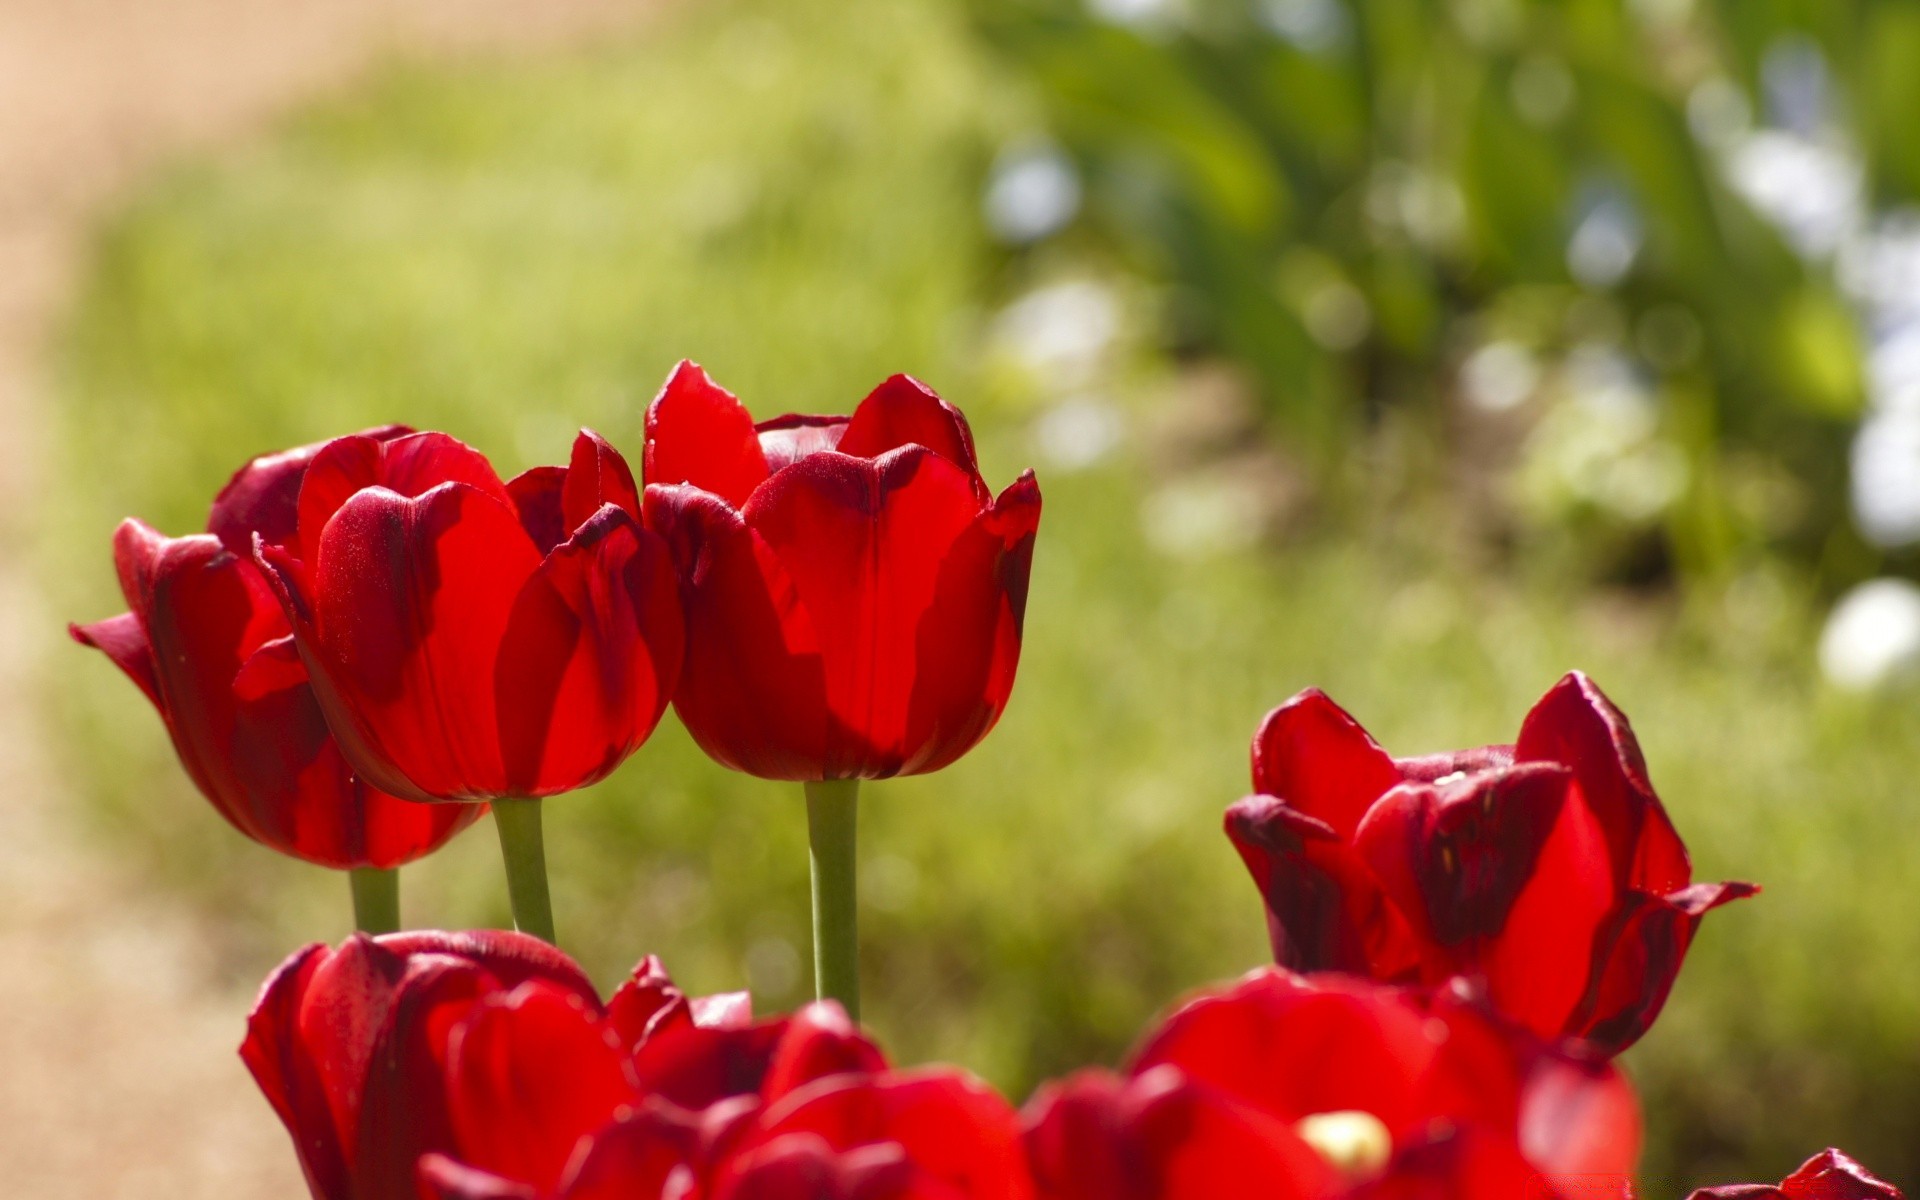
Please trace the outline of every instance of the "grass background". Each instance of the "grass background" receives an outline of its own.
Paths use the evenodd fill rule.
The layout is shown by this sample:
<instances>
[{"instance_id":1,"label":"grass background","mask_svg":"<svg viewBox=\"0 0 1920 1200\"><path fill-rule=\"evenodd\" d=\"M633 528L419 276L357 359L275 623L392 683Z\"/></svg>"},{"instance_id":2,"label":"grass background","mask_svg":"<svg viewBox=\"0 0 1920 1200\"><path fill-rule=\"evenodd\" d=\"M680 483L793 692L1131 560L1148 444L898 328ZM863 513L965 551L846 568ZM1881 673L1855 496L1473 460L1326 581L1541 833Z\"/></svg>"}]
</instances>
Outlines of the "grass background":
<instances>
[{"instance_id":1,"label":"grass background","mask_svg":"<svg viewBox=\"0 0 1920 1200\"><path fill-rule=\"evenodd\" d=\"M1057 389L1011 360L994 335L994 306L1017 281L978 230L978 179L996 147L1030 119L1017 87L984 65L952 10L931 0L764 3L702 5L636 41L534 65L389 72L348 98L291 118L263 142L175 169L108 222L66 338L58 496L39 553L67 614L88 619L116 610L107 538L129 512L177 534L199 527L215 489L246 455L393 419L450 431L488 450L505 473L563 458L574 427L593 424L637 461L643 404L679 356L700 359L758 413L844 410L892 370L921 374L972 415L993 484L1037 461L1046 498L1020 682L1002 727L951 771L868 787L863 828L868 1014L900 1059L953 1058L1021 1096L1043 1075L1120 1054L1144 1022L1185 990L1256 965L1266 954L1259 902L1218 827L1220 810L1246 788L1246 744L1261 713L1305 685L1323 686L1401 753L1509 739L1531 701L1568 667L1589 669L1637 722L1656 781L1693 850L1699 878L1753 878L1767 894L1710 917L1663 1022L1627 1060L1650 1110L1649 1196L1701 1182L1778 1177L1812 1150L1840 1143L1899 1182L1920 1180L1920 928L1909 892L1915 742L1910 697L1876 704L1822 692L1811 661L1816 609L1792 575L1756 572L1707 601L1584 591L1549 566L1487 571L1440 509L1383 496L1376 510L1270 544L1178 553L1147 531L1205 468L1170 467L1161 444L1194 403L1178 369L1124 339L1100 375L1129 431L1116 453L1086 471L1047 466L1032 429ZM752 986L767 1010L803 999L806 971L804 815L797 789L732 775L707 762L672 720L606 785L552 803L547 828L561 939L604 982L650 951L698 991ZM55 685L88 823L136 872L196 904L219 929L232 973L255 978L298 942L347 932L342 881L254 847L216 821L177 769L159 723L103 660L74 660ZM405 876L408 922L463 927L507 920L491 833L483 826ZM1041 264L1043 274L1099 270L1069 259Z\"/></svg>"}]
</instances>

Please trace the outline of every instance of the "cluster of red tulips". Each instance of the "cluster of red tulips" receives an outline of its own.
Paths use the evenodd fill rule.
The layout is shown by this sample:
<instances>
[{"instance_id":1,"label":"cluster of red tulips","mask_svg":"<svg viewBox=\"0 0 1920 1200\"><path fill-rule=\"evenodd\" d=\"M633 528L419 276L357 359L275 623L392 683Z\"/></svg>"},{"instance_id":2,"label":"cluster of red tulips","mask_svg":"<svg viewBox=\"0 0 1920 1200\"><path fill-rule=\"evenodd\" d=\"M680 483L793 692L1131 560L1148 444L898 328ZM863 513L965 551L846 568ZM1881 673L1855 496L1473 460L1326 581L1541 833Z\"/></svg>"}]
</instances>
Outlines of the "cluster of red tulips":
<instances>
[{"instance_id":1,"label":"cluster of red tulips","mask_svg":"<svg viewBox=\"0 0 1920 1200\"><path fill-rule=\"evenodd\" d=\"M888 379L848 417L787 416L760 423L697 367L683 363L648 409L641 481L606 440L583 431L568 463L501 480L484 455L446 435L387 427L252 460L217 495L205 533L172 539L129 519L114 540L128 613L72 631L113 659L155 703L197 787L243 834L284 853L350 873L358 935L297 952L266 982L241 1053L291 1136L319 1200L1374 1200L1629 1197L1642 1130L1633 1090L1612 1061L1658 1017L1704 914L1754 887L1693 882L1686 850L1659 802L1627 721L1584 675L1568 675L1533 708L1513 744L1396 760L1321 692L1305 692L1269 714L1253 742L1254 795L1227 810L1226 828L1264 898L1277 964L1187 1001L1144 1037L1121 1071L1090 1070L1043 1087L1021 1110L960 1069L895 1067L858 1026L856 782L940 769L980 742L1002 713L1014 679L1041 495L1030 472L995 497L981 477L965 418L914 379ZM757 1019L745 994L688 998L650 957L604 1001L554 940L541 837L541 799L602 780L646 740L670 701L698 743L724 767L805 785L812 856L817 1001L790 1015ZM396 868L441 846L492 806L517 932L400 932ZM1778 1184L1707 1189L1696 1197L1898 1198L1897 1190L1830 1150Z\"/></svg>"}]
</instances>

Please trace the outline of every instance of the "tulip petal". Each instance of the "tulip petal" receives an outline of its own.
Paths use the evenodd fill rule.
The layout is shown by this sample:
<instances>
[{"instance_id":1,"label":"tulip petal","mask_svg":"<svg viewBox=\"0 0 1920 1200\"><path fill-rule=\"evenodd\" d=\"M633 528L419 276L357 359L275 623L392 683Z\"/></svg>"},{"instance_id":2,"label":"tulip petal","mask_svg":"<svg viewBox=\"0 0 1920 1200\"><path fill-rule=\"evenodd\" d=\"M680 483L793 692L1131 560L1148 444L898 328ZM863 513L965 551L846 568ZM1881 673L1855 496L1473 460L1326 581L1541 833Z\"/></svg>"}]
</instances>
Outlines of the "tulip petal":
<instances>
[{"instance_id":1,"label":"tulip petal","mask_svg":"<svg viewBox=\"0 0 1920 1200\"><path fill-rule=\"evenodd\" d=\"M721 498L737 509L744 506L754 489L768 477L769 469L749 413L732 394L717 386L699 365L684 360L677 366L650 405L646 416L643 473L647 485L692 484Z\"/></svg>"},{"instance_id":2,"label":"tulip petal","mask_svg":"<svg viewBox=\"0 0 1920 1200\"><path fill-rule=\"evenodd\" d=\"M507 994L488 997L452 1033L446 1072L448 1110L462 1162L533 1185L540 1194L553 1193L579 1142L613 1118L621 1106L637 1102L638 1094L613 1030L573 992L544 981L530 981Z\"/></svg>"},{"instance_id":3,"label":"tulip petal","mask_svg":"<svg viewBox=\"0 0 1920 1200\"><path fill-rule=\"evenodd\" d=\"M684 638L676 575L666 544L611 501L541 562L521 589L502 634L492 683L507 787L515 795L545 796L567 791L601 780L646 739L662 714L680 675Z\"/></svg>"},{"instance_id":4,"label":"tulip petal","mask_svg":"<svg viewBox=\"0 0 1920 1200\"><path fill-rule=\"evenodd\" d=\"M741 516L779 558L819 640L830 716L823 778L881 778L920 767L945 748L913 744L913 699L919 676L923 621L939 600L943 569L956 544L974 527L980 510L969 479L961 469L922 447L910 446L869 461L832 453L816 454L778 473L756 492ZM983 700L959 716L960 732L971 732ZM920 727L930 724L923 705ZM974 652L990 656L990 644Z\"/></svg>"},{"instance_id":5,"label":"tulip petal","mask_svg":"<svg viewBox=\"0 0 1920 1200\"><path fill-rule=\"evenodd\" d=\"M647 1100L635 1112L622 1114L596 1132L589 1143L579 1150L562 1179L560 1200L624 1200L666 1198L675 1173L693 1161L700 1148L700 1120L655 1100Z\"/></svg>"},{"instance_id":6,"label":"tulip petal","mask_svg":"<svg viewBox=\"0 0 1920 1200\"><path fill-rule=\"evenodd\" d=\"M1586 675L1574 671L1558 682L1527 714L1515 750L1517 760L1559 762L1573 769L1586 803L1592 808L1606 833L1620 887L1661 894L1684 888L1692 878L1686 850L1653 790L1641 750L1627 719Z\"/></svg>"},{"instance_id":7,"label":"tulip petal","mask_svg":"<svg viewBox=\"0 0 1920 1200\"><path fill-rule=\"evenodd\" d=\"M1549 837L1536 858L1532 876L1514 902L1499 935L1481 946L1472 966L1485 978L1491 1003L1510 1018L1546 1039L1580 1035L1583 1026L1576 1012L1593 978L1595 948L1602 930L1622 901L1610 866L1605 834L1590 807L1583 802L1576 778ZM1524 765L1519 771L1542 769Z\"/></svg>"},{"instance_id":8,"label":"tulip petal","mask_svg":"<svg viewBox=\"0 0 1920 1200\"><path fill-rule=\"evenodd\" d=\"M509 480L506 486L521 524L538 551L544 555L568 538L571 531L564 514L563 496L568 472L566 467L538 465Z\"/></svg>"},{"instance_id":9,"label":"tulip petal","mask_svg":"<svg viewBox=\"0 0 1920 1200\"><path fill-rule=\"evenodd\" d=\"M1811 1159L1782 1182L1781 1189L1791 1200L1901 1200L1901 1193L1892 1185L1878 1178L1860 1164L1838 1150L1829 1149Z\"/></svg>"},{"instance_id":10,"label":"tulip petal","mask_svg":"<svg viewBox=\"0 0 1920 1200\"><path fill-rule=\"evenodd\" d=\"M840 416L795 414L790 413L760 423L754 428L770 473L776 472L814 454L835 450L848 425L848 419Z\"/></svg>"},{"instance_id":11,"label":"tulip petal","mask_svg":"<svg viewBox=\"0 0 1920 1200\"><path fill-rule=\"evenodd\" d=\"M1324 823L1269 795L1244 798L1226 810L1225 829L1264 898L1275 961L1282 966L1297 971L1338 970L1388 981L1417 978L1426 953L1359 853Z\"/></svg>"},{"instance_id":12,"label":"tulip petal","mask_svg":"<svg viewBox=\"0 0 1920 1200\"><path fill-rule=\"evenodd\" d=\"M1698 884L1662 898L1634 892L1624 899L1592 941L1591 985L1576 1014L1571 1032L1584 1037L1604 1053L1617 1054L1636 1042L1653 1023L1667 1000L1702 916L1715 907L1756 894L1759 889L1748 883Z\"/></svg>"},{"instance_id":13,"label":"tulip petal","mask_svg":"<svg viewBox=\"0 0 1920 1200\"><path fill-rule=\"evenodd\" d=\"M1360 724L1318 689L1307 689L1269 713L1256 733L1252 753L1253 784L1258 792L1280 798L1294 810L1325 823L1341 840L1351 839L1373 801L1403 780L1399 769Z\"/></svg>"},{"instance_id":14,"label":"tulip petal","mask_svg":"<svg viewBox=\"0 0 1920 1200\"><path fill-rule=\"evenodd\" d=\"M703 1027L688 1021L658 1019L650 1026L645 1040L634 1050L632 1060L635 1075L644 1091L680 1106L698 1111L728 1098L759 1094L788 1028L789 1018L779 1018L742 1028Z\"/></svg>"},{"instance_id":15,"label":"tulip petal","mask_svg":"<svg viewBox=\"0 0 1920 1200\"><path fill-rule=\"evenodd\" d=\"M834 449L851 456L872 459L906 445L921 445L963 469L974 482L977 498L983 507L991 496L980 474L972 435L963 413L940 398L929 386L905 374L896 374L882 383L858 405Z\"/></svg>"},{"instance_id":16,"label":"tulip petal","mask_svg":"<svg viewBox=\"0 0 1920 1200\"><path fill-rule=\"evenodd\" d=\"M837 1003L822 1000L808 1005L793 1013L772 1056L759 1090L762 1098L769 1104L802 1086L833 1075L871 1073L887 1070L888 1063L878 1047L854 1025Z\"/></svg>"},{"instance_id":17,"label":"tulip petal","mask_svg":"<svg viewBox=\"0 0 1920 1200\"><path fill-rule=\"evenodd\" d=\"M1520 893L1534 876L1536 864L1566 802L1570 775L1560 768L1543 765L1480 773L1446 785L1405 784L1391 790L1371 808L1355 833L1354 846L1418 936L1432 939L1470 963L1487 941L1500 934Z\"/></svg>"},{"instance_id":18,"label":"tulip petal","mask_svg":"<svg viewBox=\"0 0 1920 1200\"><path fill-rule=\"evenodd\" d=\"M791 578L775 555L722 498L691 486L648 487L645 496L646 523L666 539L682 575L683 605L687 621L686 660L674 698L675 709L700 747L721 764L762 778L795 780L817 778L826 752L827 705L820 643Z\"/></svg>"},{"instance_id":19,"label":"tulip petal","mask_svg":"<svg viewBox=\"0 0 1920 1200\"><path fill-rule=\"evenodd\" d=\"M406 498L419 497L446 483L460 483L489 496L512 511L513 500L484 454L444 433L426 431L387 440L361 435L338 438L322 447L311 461L300 491L297 557L314 556L329 520L356 492L380 487Z\"/></svg>"},{"instance_id":20,"label":"tulip petal","mask_svg":"<svg viewBox=\"0 0 1920 1200\"><path fill-rule=\"evenodd\" d=\"M130 612L86 625L69 623L69 635L78 643L101 651L133 681L164 716L165 709L160 697L155 666L146 633L138 616Z\"/></svg>"},{"instance_id":21,"label":"tulip petal","mask_svg":"<svg viewBox=\"0 0 1920 1200\"><path fill-rule=\"evenodd\" d=\"M360 492L339 509L321 534L311 582L312 630L302 637L302 651L326 666L314 673L315 689L343 751L359 773L384 791L414 800L481 799L508 794L495 699L495 661L518 594L541 563L510 507L486 494L459 483L440 486L412 500L380 488ZM279 571L287 591L299 583ZM277 568L285 559L267 556Z\"/></svg>"},{"instance_id":22,"label":"tulip petal","mask_svg":"<svg viewBox=\"0 0 1920 1200\"><path fill-rule=\"evenodd\" d=\"M1188 1077L1289 1125L1315 1113L1355 1110L1373 1114L1394 1130L1419 1117L1420 1088L1439 1051L1428 1031L1428 1014L1401 992L1332 974L1305 979L1272 968L1253 973L1235 987L1191 1000L1167 1019L1134 1054L1129 1071L1137 1076L1165 1063L1177 1067Z\"/></svg>"},{"instance_id":23,"label":"tulip petal","mask_svg":"<svg viewBox=\"0 0 1920 1200\"><path fill-rule=\"evenodd\" d=\"M319 442L253 458L234 473L212 504L206 530L219 538L229 551L244 558L251 558L253 537L258 533L268 544L285 545L297 540L299 495L309 463L327 443ZM355 436L386 442L415 432L405 425L391 425L364 430Z\"/></svg>"},{"instance_id":24,"label":"tulip petal","mask_svg":"<svg viewBox=\"0 0 1920 1200\"><path fill-rule=\"evenodd\" d=\"M295 952L268 977L247 1019L247 1033L238 1053L292 1138L310 1189L318 1200L354 1200L338 1126L322 1085L298 1035L298 1018L301 1002L329 951L323 943L313 943Z\"/></svg>"},{"instance_id":25,"label":"tulip petal","mask_svg":"<svg viewBox=\"0 0 1920 1200\"><path fill-rule=\"evenodd\" d=\"M1012 485L954 543L939 568L931 606L920 619L915 641L913 682L898 774L936 772L955 761L987 735L1006 708L1016 678L1033 549L1041 510L1041 495L1030 470Z\"/></svg>"},{"instance_id":26,"label":"tulip petal","mask_svg":"<svg viewBox=\"0 0 1920 1200\"><path fill-rule=\"evenodd\" d=\"M1138 1112L1132 1117L1133 1136L1155 1166L1158 1200L1321 1200L1339 1194L1341 1181L1330 1165L1286 1124L1191 1082L1174 1067L1159 1067L1136 1080Z\"/></svg>"},{"instance_id":27,"label":"tulip petal","mask_svg":"<svg viewBox=\"0 0 1920 1200\"><path fill-rule=\"evenodd\" d=\"M563 512L566 530L570 533L579 529L605 505L612 504L624 511L637 523L641 517L639 496L632 473L624 459L607 441L594 431L583 428L575 440L563 490Z\"/></svg>"},{"instance_id":28,"label":"tulip petal","mask_svg":"<svg viewBox=\"0 0 1920 1200\"><path fill-rule=\"evenodd\" d=\"M951 1185L965 1200L1027 1200L1031 1195L1017 1114L994 1091L967 1074L949 1069L930 1068L875 1077L836 1075L794 1092L767 1112L764 1134L769 1141L792 1133L812 1133L842 1155L858 1147L897 1142L909 1162L933 1179Z\"/></svg>"}]
</instances>

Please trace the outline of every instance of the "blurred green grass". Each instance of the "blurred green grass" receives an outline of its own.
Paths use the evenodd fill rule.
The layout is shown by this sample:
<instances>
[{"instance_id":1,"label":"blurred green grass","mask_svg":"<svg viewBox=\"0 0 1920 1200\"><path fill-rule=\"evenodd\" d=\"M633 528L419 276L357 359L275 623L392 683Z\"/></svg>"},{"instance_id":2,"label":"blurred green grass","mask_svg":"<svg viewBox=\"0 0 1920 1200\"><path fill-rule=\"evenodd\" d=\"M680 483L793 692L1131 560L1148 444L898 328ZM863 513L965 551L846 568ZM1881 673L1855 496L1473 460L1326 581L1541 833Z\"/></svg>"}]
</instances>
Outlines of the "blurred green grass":
<instances>
[{"instance_id":1,"label":"blurred green grass","mask_svg":"<svg viewBox=\"0 0 1920 1200\"><path fill-rule=\"evenodd\" d=\"M1753 878L1768 894L1711 917L1663 1023L1629 1059L1650 1108L1649 1195L1697 1181L1779 1177L1806 1152L1841 1143L1897 1180L1920 1171L1920 930L1906 896L1916 742L1909 700L1873 704L1820 693L1811 668L1812 598L1793 574L1761 572L1690 603L1578 591L1545 562L1506 579L1484 570L1438 510L1386 500L1354 530L1304 533L1281 547L1170 556L1141 531L1166 479L1152 430L1179 418L1172 368L1140 357L1113 380L1134 432L1115 457L1080 473L1041 467L1047 501L1020 682L1002 727L952 771L868 787L864 835L869 1016L901 1059L954 1058L1021 1095L1042 1075L1119 1054L1145 1020L1184 990L1256 965L1266 954L1258 901L1218 828L1219 811L1246 787L1245 745L1261 712L1303 686L1322 685L1402 753L1509 738L1530 701L1569 666L1588 668L1631 714L1702 878ZM990 480L1002 484L1037 453L1028 431L1048 382L995 368L988 313L1003 267L977 230L977 179L992 150L1027 119L1017 88L986 66L945 4L859 0L854 4L724 3L673 19L644 40L544 63L391 71L351 96L291 119L262 143L173 171L106 224L65 342L59 495L48 501L41 567L67 615L116 612L107 537L128 512L178 534L198 527L213 491L246 455L392 419L446 429L487 449L505 471L562 458L575 425L595 425L637 460L643 403L679 356L700 359L760 413L843 410L892 370L919 373L974 416ZM553 802L547 824L561 938L605 982L650 950L696 990L754 987L764 1009L803 999L806 954L804 820L797 789L732 775L707 762L672 721L607 785ZM345 885L328 873L283 861L230 833L192 793L151 713L104 661L75 659L52 696L72 737L63 750L91 827L144 879L196 904L219 931L235 976L256 977L298 942L347 932ZM409 923L464 926L506 921L491 833L483 826L405 877Z\"/></svg>"}]
</instances>

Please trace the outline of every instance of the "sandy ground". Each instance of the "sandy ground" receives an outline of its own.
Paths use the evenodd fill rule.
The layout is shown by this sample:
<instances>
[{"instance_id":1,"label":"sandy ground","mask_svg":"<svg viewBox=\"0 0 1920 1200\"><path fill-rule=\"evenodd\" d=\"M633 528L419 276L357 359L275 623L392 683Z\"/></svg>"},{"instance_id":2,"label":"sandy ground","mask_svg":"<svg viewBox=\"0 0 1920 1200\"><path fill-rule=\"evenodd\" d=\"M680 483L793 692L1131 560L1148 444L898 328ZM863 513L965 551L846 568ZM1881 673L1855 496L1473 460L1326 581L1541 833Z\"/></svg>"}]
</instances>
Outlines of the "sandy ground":
<instances>
[{"instance_id":1,"label":"sandy ground","mask_svg":"<svg viewBox=\"0 0 1920 1200\"><path fill-rule=\"evenodd\" d=\"M0 1194L22 1200L291 1199L305 1192L284 1134L234 1054L251 996L216 989L207 949L190 920L151 897L133 896L62 821L64 798L41 757L33 685L39 671L65 669L60 625L21 570L18 551L39 495L46 398L41 361L82 262L91 222L102 206L168 156L243 135L291 104L348 84L370 64L391 56L521 52L640 21L650 0L0 0L0 782Z\"/></svg>"}]
</instances>

